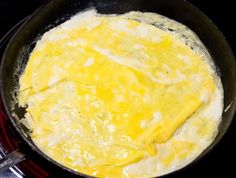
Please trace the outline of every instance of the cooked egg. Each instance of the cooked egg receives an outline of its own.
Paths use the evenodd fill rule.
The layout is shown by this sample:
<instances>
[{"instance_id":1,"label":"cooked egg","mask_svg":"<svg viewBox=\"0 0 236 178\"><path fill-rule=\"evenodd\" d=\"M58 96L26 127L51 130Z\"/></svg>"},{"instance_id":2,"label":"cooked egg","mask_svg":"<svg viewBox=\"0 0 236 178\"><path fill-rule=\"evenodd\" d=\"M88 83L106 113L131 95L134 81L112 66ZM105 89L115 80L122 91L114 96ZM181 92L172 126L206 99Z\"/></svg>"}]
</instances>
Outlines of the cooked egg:
<instances>
[{"instance_id":1,"label":"cooked egg","mask_svg":"<svg viewBox=\"0 0 236 178\"><path fill-rule=\"evenodd\" d=\"M36 145L46 154L61 164L74 170L89 175L99 177L150 177L162 175L176 170L186 165L198 156L213 140L217 132L217 128L221 118L223 93L220 80L216 73L209 55L200 41L191 30L179 23L157 14L149 13L133 12L122 15L101 15L91 10L79 14L62 24L45 33L37 43L31 54L24 72L20 77L19 100L19 106L27 106L27 112L22 122L33 131L31 136ZM181 38L181 34L185 34L188 40ZM161 29L157 24L163 24ZM175 30L168 31L169 27Z\"/></svg>"}]
</instances>

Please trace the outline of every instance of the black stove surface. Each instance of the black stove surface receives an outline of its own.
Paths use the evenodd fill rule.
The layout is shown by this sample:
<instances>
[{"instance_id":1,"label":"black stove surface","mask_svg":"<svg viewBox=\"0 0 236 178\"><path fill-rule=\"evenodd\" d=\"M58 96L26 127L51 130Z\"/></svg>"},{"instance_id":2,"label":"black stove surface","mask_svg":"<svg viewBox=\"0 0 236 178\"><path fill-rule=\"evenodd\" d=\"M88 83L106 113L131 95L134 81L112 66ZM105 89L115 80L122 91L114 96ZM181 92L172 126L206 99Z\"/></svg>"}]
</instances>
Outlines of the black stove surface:
<instances>
[{"instance_id":1,"label":"black stove surface","mask_svg":"<svg viewBox=\"0 0 236 178\"><path fill-rule=\"evenodd\" d=\"M208 154L204 158L183 171L177 176L181 178L184 177L198 178L203 177L214 177L215 174L218 177L225 177L227 178L236 177L235 164L234 165L236 154L236 146L233 140L235 140L236 130L236 120L234 120L230 128L224 137L218 145ZM236 53L236 39L235 34L236 30L235 23L234 5L234 1L228 0L221 1L199 0L188 0L193 4L205 13L219 28L221 30L232 47L234 52ZM15 24L29 15L43 3L46 1L44 0L0 0L0 40L4 34L8 32ZM14 173L9 171L0 176L0 178L14 178L18 176ZM177 177L175 176L169 176L172 177ZM0 145L1 148L1 142Z\"/></svg>"}]
</instances>

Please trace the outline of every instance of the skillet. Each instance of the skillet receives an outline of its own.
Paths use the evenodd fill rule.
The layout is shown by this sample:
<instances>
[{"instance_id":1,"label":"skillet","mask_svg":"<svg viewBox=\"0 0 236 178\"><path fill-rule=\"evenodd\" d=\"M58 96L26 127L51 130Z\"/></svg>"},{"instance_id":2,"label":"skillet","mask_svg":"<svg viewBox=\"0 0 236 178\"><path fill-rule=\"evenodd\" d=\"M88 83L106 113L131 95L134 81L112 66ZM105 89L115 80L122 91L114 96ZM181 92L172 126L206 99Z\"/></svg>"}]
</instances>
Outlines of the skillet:
<instances>
[{"instance_id":1,"label":"skillet","mask_svg":"<svg viewBox=\"0 0 236 178\"><path fill-rule=\"evenodd\" d=\"M200 159L216 145L225 133L229 126L234 116L236 105L236 69L235 60L232 51L221 32L217 28L203 13L189 3L183 0L174 0L170 1L162 0L149 0L148 2L144 0L55 0L51 0L44 5L31 16L21 27L15 34L10 41L3 55L1 63L0 86L1 95L4 108L10 120L12 125L21 141L21 148L11 153L7 157L0 161L0 172L25 159L30 159L34 160L48 169L54 172L56 176L63 177L86 176L65 167L59 164L39 150L34 144L29 135L29 131L18 121L24 116L25 108L19 108L15 100L17 95L16 88L19 87L19 76L24 69L30 54L37 41L43 33L67 20L76 13L89 8L95 7L99 13L109 14L112 13L120 14L135 10L146 12L155 12L180 22L184 24L194 31L205 45L212 57L217 68L223 84L224 92L224 111L218 133L214 141L194 162Z\"/></svg>"}]
</instances>

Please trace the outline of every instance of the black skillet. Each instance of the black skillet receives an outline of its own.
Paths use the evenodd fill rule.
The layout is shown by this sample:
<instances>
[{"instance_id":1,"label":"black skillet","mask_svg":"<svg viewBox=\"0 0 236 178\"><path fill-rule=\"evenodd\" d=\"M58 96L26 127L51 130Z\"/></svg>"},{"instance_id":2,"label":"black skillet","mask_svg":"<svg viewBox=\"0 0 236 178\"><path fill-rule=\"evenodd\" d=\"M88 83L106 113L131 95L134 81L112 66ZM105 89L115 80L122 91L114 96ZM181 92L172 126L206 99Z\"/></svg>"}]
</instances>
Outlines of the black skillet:
<instances>
[{"instance_id":1,"label":"black skillet","mask_svg":"<svg viewBox=\"0 0 236 178\"><path fill-rule=\"evenodd\" d=\"M214 141L194 162L211 150L219 141L225 133L233 118L236 107L236 70L235 59L231 50L223 35L211 21L200 11L189 3L183 0L97 0L51 0L43 6L37 11L26 21L12 38L7 47L3 56L1 66L0 88L3 104L12 125L21 141L20 149L10 154L0 161L0 172L9 167L25 159L29 159L33 160L45 168L54 172L55 176L62 177L87 176L69 169L59 164L40 151L34 144L29 135L27 129L22 126L19 121L23 116L25 112L25 108L20 108L15 104L14 99L16 93L14 89L19 86L18 82L19 76L26 64L30 53L34 47L36 42L44 32L67 20L73 15L88 8L95 7L99 13L104 13L106 14L115 13L119 14L135 10L146 12L155 12L163 15L180 22L191 28L199 37L209 51L216 65L223 84L224 92L224 110L221 123L219 127L219 131Z\"/></svg>"}]
</instances>

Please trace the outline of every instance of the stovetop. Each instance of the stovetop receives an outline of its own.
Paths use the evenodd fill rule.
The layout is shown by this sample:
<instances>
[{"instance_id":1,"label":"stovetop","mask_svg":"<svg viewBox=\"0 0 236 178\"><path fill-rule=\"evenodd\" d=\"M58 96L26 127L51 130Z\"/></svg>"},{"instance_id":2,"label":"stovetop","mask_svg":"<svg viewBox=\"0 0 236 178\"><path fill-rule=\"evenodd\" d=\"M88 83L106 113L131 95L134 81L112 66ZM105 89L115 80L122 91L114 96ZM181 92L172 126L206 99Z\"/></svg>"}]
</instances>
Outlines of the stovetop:
<instances>
[{"instance_id":1,"label":"stovetop","mask_svg":"<svg viewBox=\"0 0 236 178\"><path fill-rule=\"evenodd\" d=\"M211 177L214 175L224 175L224 177L236 177L235 167L232 163L235 161L236 155L236 145L232 142L235 140L236 130L236 122L235 118L229 130L220 143L206 156L203 159L177 175L182 178L187 177L196 178L203 177ZM200 0L188 0L200 9L207 15L208 15L224 34L231 45L235 53L236 51L236 39L235 34L236 28L232 19L235 18L233 1L229 0L220 1ZM14 30L18 28L17 23L21 22L43 3L47 0L0 0L0 41L8 31L9 38ZM4 113L1 112L1 102L0 105L0 159L5 154L17 148L17 141L11 133L11 128L9 128L9 123L7 123ZM27 174L31 171L39 172L33 162L26 162L14 167L0 175L0 178L9 178L32 177ZM3 48L2 44L5 45L8 39L6 35L5 43L0 43L0 51L2 52ZM48 177L48 174L39 174L33 177ZM14 27L13 31L9 31ZM177 176L169 176L173 178Z\"/></svg>"}]
</instances>

